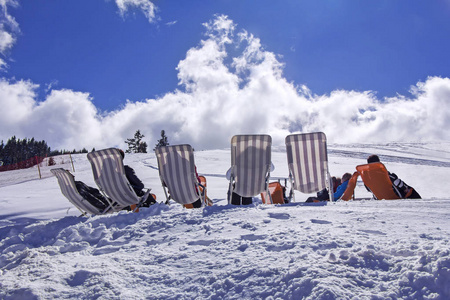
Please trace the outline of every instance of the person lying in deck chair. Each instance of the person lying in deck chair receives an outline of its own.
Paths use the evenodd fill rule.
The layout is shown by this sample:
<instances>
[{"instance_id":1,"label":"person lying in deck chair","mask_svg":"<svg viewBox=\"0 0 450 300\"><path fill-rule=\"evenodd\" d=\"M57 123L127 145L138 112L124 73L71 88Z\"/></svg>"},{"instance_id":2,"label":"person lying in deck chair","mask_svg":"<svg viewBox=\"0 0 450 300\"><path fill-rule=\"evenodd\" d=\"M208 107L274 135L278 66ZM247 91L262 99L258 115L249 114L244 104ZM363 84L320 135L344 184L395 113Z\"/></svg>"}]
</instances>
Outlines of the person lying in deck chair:
<instances>
[{"instance_id":1,"label":"person lying in deck chair","mask_svg":"<svg viewBox=\"0 0 450 300\"><path fill-rule=\"evenodd\" d=\"M342 177L341 181L343 182L338 186L337 186L336 190L333 195L334 195L334 201L336 201L342 196L346 189L348 185L349 179L353 176L349 173L345 173ZM317 193L317 197L310 197L305 201L308 202L330 201L329 200L329 195L327 189L323 189Z\"/></svg>"},{"instance_id":2,"label":"person lying in deck chair","mask_svg":"<svg viewBox=\"0 0 450 300\"><path fill-rule=\"evenodd\" d=\"M190 204L185 204L184 206L187 208L201 208L202 206L202 200L200 196L200 194L198 200ZM204 181L206 182L206 178L203 176L204 179L202 181L202 178L198 175L197 168L195 165L195 175L197 179L198 182L200 183ZM162 182L163 187L167 188L168 193L170 196L170 191L168 188L167 184L163 181ZM210 201L209 197L208 200L209 201Z\"/></svg>"},{"instance_id":3,"label":"person lying in deck chair","mask_svg":"<svg viewBox=\"0 0 450 300\"><path fill-rule=\"evenodd\" d=\"M99 190L93 187L88 186L88 185L81 181L74 180L76 188L79 194L85 199L92 205L101 210L105 210L110 205L108 200L101 194ZM67 171L75 180L75 176L67 170Z\"/></svg>"},{"instance_id":4,"label":"person lying in deck chair","mask_svg":"<svg viewBox=\"0 0 450 300\"><path fill-rule=\"evenodd\" d=\"M198 174L194 159L194 149L188 144L179 144L181 145L163 146L155 148L155 153L158 163L158 168L161 182L166 198L166 205L172 200L182 205L186 208L199 208L203 206L210 206L214 203L207 197L206 190L206 178Z\"/></svg>"},{"instance_id":5,"label":"person lying in deck chair","mask_svg":"<svg viewBox=\"0 0 450 300\"><path fill-rule=\"evenodd\" d=\"M98 189L91 187L80 181L75 181L75 183L77 190L81 196L94 206L102 210L106 209L109 205L109 204L106 200L101 194Z\"/></svg>"},{"instance_id":6,"label":"person lying in deck chair","mask_svg":"<svg viewBox=\"0 0 450 300\"><path fill-rule=\"evenodd\" d=\"M398 177L395 173L390 173L388 170L389 179L391 180L393 189L396 194L401 198L403 199L407 198L412 199L421 199L421 197L416 190L412 187L408 185L399 178ZM376 155L370 155L367 160L367 164L374 163L380 163L380 158ZM370 191L370 189L366 186L366 190Z\"/></svg>"},{"instance_id":7,"label":"person lying in deck chair","mask_svg":"<svg viewBox=\"0 0 450 300\"><path fill-rule=\"evenodd\" d=\"M143 183L137 176L134 170L134 169L129 166L124 164L125 174L130 184L138 197L141 197L145 195L145 193L144 189L145 187ZM143 202L143 207L148 207L151 205L156 203L156 201L153 197L152 194L149 194L147 200ZM122 155L122 159L124 159L125 154L123 150L119 149L120 154Z\"/></svg>"},{"instance_id":8,"label":"person lying in deck chair","mask_svg":"<svg viewBox=\"0 0 450 300\"><path fill-rule=\"evenodd\" d=\"M192 202L192 207L194 208L198 208L202 207L202 203L200 195L199 194L199 199L193 203ZM195 175L199 183L203 181L202 180L199 175L197 171L197 167L195 165ZM206 179L205 177L205 181L206 183Z\"/></svg>"},{"instance_id":9,"label":"person lying in deck chair","mask_svg":"<svg viewBox=\"0 0 450 300\"><path fill-rule=\"evenodd\" d=\"M333 186L333 192L337 192L336 191L338 187L341 183L341 179L342 178L338 177L333 176L332 178Z\"/></svg>"}]
</instances>

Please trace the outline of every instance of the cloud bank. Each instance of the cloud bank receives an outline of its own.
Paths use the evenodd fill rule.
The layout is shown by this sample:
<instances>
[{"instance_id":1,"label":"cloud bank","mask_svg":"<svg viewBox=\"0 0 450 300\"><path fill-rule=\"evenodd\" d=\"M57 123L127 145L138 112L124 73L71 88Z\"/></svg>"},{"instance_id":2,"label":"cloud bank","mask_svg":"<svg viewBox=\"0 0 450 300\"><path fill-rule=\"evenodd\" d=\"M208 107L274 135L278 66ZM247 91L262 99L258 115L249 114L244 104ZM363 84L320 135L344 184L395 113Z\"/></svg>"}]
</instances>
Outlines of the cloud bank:
<instances>
[{"instance_id":1,"label":"cloud bank","mask_svg":"<svg viewBox=\"0 0 450 300\"><path fill-rule=\"evenodd\" d=\"M325 132L330 143L364 143L373 142L450 140L450 82L449 78L430 77L425 81L414 85L409 96L399 95L393 98L379 99L370 90L365 92L337 90L325 95L316 95L305 86L289 82L283 76L283 65L275 54L263 48L259 39L244 30L238 30L236 24L226 16L220 15L205 24L205 37L198 46L188 50L185 58L177 64L179 87L172 92L155 99L147 99L141 102L127 102L120 109L109 112L101 112L93 104L89 94L66 89L51 90L43 101L38 101L36 90L39 86L29 81L0 79L0 106L3 112L0 122L0 139L6 140L12 136L44 139L52 148L61 149L101 148L114 146L125 147L124 141L140 129L151 149L160 136L160 130L165 130L171 144L190 143L197 150L229 147L230 138L235 134L256 133L266 133L272 135L275 145L283 145L285 136L291 133L321 131Z\"/></svg>"}]
</instances>

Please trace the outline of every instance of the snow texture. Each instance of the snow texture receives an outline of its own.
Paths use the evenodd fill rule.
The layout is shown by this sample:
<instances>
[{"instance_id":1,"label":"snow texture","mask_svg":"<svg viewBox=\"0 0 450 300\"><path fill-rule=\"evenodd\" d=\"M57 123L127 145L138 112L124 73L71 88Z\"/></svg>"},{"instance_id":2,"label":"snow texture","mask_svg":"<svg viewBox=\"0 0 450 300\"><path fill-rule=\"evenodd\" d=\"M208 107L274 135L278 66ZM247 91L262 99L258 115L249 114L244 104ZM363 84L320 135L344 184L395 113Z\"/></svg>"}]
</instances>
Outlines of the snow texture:
<instances>
[{"instance_id":1,"label":"snow texture","mask_svg":"<svg viewBox=\"0 0 450 300\"><path fill-rule=\"evenodd\" d=\"M213 207L187 210L176 204L156 204L137 213L123 212L104 216L78 217L79 213L62 195L56 180L49 171L53 167L72 169L69 156L58 157L58 166L40 168L42 179L38 179L38 169L0 172L0 299L48 299L63 298L86 299L420 299L450 299L450 198L447 190L450 165L450 143L404 143L380 145L329 145L330 172L337 176L354 171L357 164L364 164L368 154L377 153L390 171L395 173L422 194L423 200L372 200L359 181L355 193L365 200L305 205L304 200L310 195L296 194L297 203L285 205L263 205L259 196L254 198L254 204L246 207L231 206L226 203L227 182L225 175L230 163L230 149L195 152L195 158L199 173L206 175L208 182L208 195L215 202ZM156 157L151 154L128 154L124 162L134 168L143 181L157 196L159 202L165 200L158 175ZM89 163L85 155L72 155L76 179L95 187ZM286 154L282 147L274 147L272 157L275 168L273 178L287 177Z\"/></svg>"}]
</instances>

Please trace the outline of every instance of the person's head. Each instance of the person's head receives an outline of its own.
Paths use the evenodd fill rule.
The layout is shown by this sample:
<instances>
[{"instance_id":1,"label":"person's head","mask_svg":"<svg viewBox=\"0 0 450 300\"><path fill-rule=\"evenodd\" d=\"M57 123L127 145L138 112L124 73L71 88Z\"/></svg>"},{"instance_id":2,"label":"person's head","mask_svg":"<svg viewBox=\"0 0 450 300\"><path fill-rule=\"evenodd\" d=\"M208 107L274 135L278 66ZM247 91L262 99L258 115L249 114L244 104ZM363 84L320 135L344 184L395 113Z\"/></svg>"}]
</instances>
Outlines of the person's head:
<instances>
[{"instance_id":1,"label":"person's head","mask_svg":"<svg viewBox=\"0 0 450 300\"><path fill-rule=\"evenodd\" d=\"M122 157L123 160L125 155L125 154L123 150L122 149L118 149Z\"/></svg>"},{"instance_id":2,"label":"person's head","mask_svg":"<svg viewBox=\"0 0 450 300\"><path fill-rule=\"evenodd\" d=\"M342 182L348 181L351 177L352 175L349 173L345 173L342 177Z\"/></svg>"},{"instance_id":3,"label":"person's head","mask_svg":"<svg viewBox=\"0 0 450 300\"><path fill-rule=\"evenodd\" d=\"M378 156L379 155L370 155L367 160L367 163L380 162L380 160Z\"/></svg>"}]
</instances>

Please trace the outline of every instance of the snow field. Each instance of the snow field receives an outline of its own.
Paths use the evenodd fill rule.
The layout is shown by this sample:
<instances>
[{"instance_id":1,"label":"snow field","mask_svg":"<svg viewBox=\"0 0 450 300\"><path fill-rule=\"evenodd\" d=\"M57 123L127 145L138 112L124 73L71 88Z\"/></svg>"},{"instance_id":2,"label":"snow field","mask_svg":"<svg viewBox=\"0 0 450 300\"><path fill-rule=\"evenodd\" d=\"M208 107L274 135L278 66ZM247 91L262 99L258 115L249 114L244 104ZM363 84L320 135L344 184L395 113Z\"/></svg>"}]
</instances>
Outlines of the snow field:
<instances>
[{"instance_id":1,"label":"snow field","mask_svg":"<svg viewBox=\"0 0 450 300\"><path fill-rule=\"evenodd\" d=\"M61 194L55 178L51 177L23 182L24 175L9 175L6 181L0 172L0 299L52 299L56 298L101 299L396 299L448 299L450 295L450 221L450 199L442 187L449 169L449 154L441 144L419 146L407 144L384 153L391 161L386 163L387 167L417 189L424 200L382 201L367 200L306 205L302 202L308 195L296 194L297 203L279 206L262 205L259 197L254 198L254 205L243 207L227 206L225 198L228 185L224 175L229 166L229 150L197 151L195 159L200 174L205 174L208 180L208 195L215 202L215 206L193 210L184 209L179 205L158 204L134 214L127 212L87 218L81 216ZM363 156L378 148L330 146L330 168L333 175L354 171L355 165L364 163ZM127 155L125 162L133 167L146 185L151 187L160 202L164 198L158 176L154 154ZM85 155L73 155L76 178L94 186L91 170ZM285 153L274 151L272 156L275 166L274 177L286 177L287 171ZM357 195L364 195L364 187L357 186ZM424 160L423 164L412 164L415 159Z\"/></svg>"}]
</instances>

